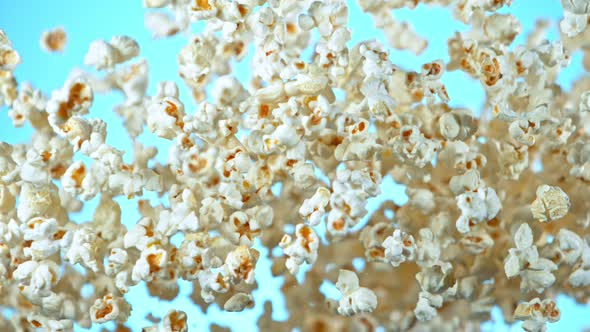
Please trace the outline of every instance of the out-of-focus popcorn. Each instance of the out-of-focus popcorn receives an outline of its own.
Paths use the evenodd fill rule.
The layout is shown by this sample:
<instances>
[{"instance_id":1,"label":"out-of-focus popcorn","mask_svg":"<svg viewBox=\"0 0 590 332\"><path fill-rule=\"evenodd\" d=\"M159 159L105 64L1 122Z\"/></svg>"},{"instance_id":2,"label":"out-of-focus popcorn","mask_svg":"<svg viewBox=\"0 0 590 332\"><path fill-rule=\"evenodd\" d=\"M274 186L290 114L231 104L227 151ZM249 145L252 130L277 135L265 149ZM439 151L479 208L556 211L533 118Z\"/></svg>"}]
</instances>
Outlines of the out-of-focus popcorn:
<instances>
[{"instance_id":1,"label":"out-of-focus popcorn","mask_svg":"<svg viewBox=\"0 0 590 332\"><path fill-rule=\"evenodd\" d=\"M66 33L64 29L60 27L51 30L42 32L40 43L42 48L43 49L48 52L62 52L65 48L67 41L67 37Z\"/></svg>"},{"instance_id":2,"label":"out-of-focus popcorn","mask_svg":"<svg viewBox=\"0 0 590 332\"><path fill-rule=\"evenodd\" d=\"M377 306L377 297L373 291L367 288L359 286L359 280L357 276L354 272L347 270L340 270L336 286L342 295L342 298L339 300L338 313L345 316L350 316L362 313L371 313Z\"/></svg>"},{"instance_id":3,"label":"out-of-focus popcorn","mask_svg":"<svg viewBox=\"0 0 590 332\"><path fill-rule=\"evenodd\" d=\"M414 240L412 236L405 233L398 229L396 229L392 235L386 238L382 245L385 250L384 253L384 258L394 266L398 266L405 261L414 259L415 252L416 248Z\"/></svg>"},{"instance_id":4,"label":"out-of-focus popcorn","mask_svg":"<svg viewBox=\"0 0 590 332\"><path fill-rule=\"evenodd\" d=\"M590 7L587 1L581 0L563 0L561 1L564 11L564 16L563 20L559 24L561 31L569 37L573 37L578 35L584 32L588 24L588 18L590 15Z\"/></svg>"},{"instance_id":5,"label":"out-of-focus popcorn","mask_svg":"<svg viewBox=\"0 0 590 332\"><path fill-rule=\"evenodd\" d=\"M113 69L118 64L123 63L139 55L139 46L135 40L127 36L115 36L108 42L101 40L94 41L90 46L88 51L84 59L84 65L91 66L98 70Z\"/></svg>"},{"instance_id":6,"label":"out-of-focus popcorn","mask_svg":"<svg viewBox=\"0 0 590 332\"><path fill-rule=\"evenodd\" d=\"M162 38L172 36L176 34L181 30L177 23L170 17L167 14L159 12L149 12L145 14L145 25L148 30L152 33L152 38Z\"/></svg>"},{"instance_id":7,"label":"out-of-focus popcorn","mask_svg":"<svg viewBox=\"0 0 590 332\"><path fill-rule=\"evenodd\" d=\"M579 104L580 111L585 112L590 112L590 90L586 91L584 91L580 96L580 106Z\"/></svg>"},{"instance_id":8,"label":"out-of-focus popcorn","mask_svg":"<svg viewBox=\"0 0 590 332\"><path fill-rule=\"evenodd\" d=\"M0 29L0 70L12 71L21 61L20 54L12 48L12 44L4 31Z\"/></svg>"},{"instance_id":9,"label":"out-of-focus popcorn","mask_svg":"<svg viewBox=\"0 0 590 332\"><path fill-rule=\"evenodd\" d=\"M571 205L570 200L566 193L560 188L556 186L542 185L536 189L536 199L531 204L531 213L535 219L541 222L547 222L563 218L567 215Z\"/></svg>"},{"instance_id":10,"label":"out-of-focus popcorn","mask_svg":"<svg viewBox=\"0 0 590 332\"><path fill-rule=\"evenodd\" d=\"M247 307L253 307L253 299L251 295L242 293L237 293L231 297L228 301L226 301L223 307L225 311L234 312L238 312L243 310Z\"/></svg>"},{"instance_id":11,"label":"out-of-focus popcorn","mask_svg":"<svg viewBox=\"0 0 590 332\"><path fill-rule=\"evenodd\" d=\"M545 331L547 322L552 323L557 322L560 318L561 313L554 301L550 299L540 300L539 298L535 298L527 302L518 304L514 312L514 318L520 320L524 320L522 327L525 331L534 332L541 331Z\"/></svg>"}]
</instances>

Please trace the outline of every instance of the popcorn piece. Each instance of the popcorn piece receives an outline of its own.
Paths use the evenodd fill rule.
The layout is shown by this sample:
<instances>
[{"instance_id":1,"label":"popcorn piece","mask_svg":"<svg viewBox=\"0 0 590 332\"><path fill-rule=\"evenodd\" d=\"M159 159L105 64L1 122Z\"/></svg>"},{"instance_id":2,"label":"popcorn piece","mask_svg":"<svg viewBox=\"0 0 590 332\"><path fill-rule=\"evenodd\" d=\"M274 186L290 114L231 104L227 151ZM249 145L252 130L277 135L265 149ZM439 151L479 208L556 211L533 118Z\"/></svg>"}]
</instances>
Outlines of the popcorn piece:
<instances>
[{"instance_id":1,"label":"popcorn piece","mask_svg":"<svg viewBox=\"0 0 590 332\"><path fill-rule=\"evenodd\" d=\"M171 310L164 316L163 323L163 328L165 331L178 332L187 332L188 330L187 320L187 316L185 312L177 310Z\"/></svg>"},{"instance_id":2,"label":"popcorn piece","mask_svg":"<svg viewBox=\"0 0 590 332\"><path fill-rule=\"evenodd\" d=\"M547 222L563 218L567 215L571 205L570 200L566 193L560 188L556 186L542 185L537 188L536 195L536 199L531 204L531 211L535 219L541 222Z\"/></svg>"},{"instance_id":3,"label":"popcorn piece","mask_svg":"<svg viewBox=\"0 0 590 332\"><path fill-rule=\"evenodd\" d=\"M396 229L391 236L388 236L385 240L382 245L385 249L384 256L386 260L394 266L398 266L402 263L408 260L413 260L414 258L416 247L413 237L398 229Z\"/></svg>"},{"instance_id":4,"label":"popcorn piece","mask_svg":"<svg viewBox=\"0 0 590 332\"><path fill-rule=\"evenodd\" d=\"M417 319L424 322L433 320L437 315L437 310L435 309L442 307L443 304L441 295L433 295L427 292L419 292L419 299L416 308L414 309L414 313Z\"/></svg>"},{"instance_id":5,"label":"popcorn piece","mask_svg":"<svg viewBox=\"0 0 590 332\"><path fill-rule=\"evenodd\" d=\"M72 236L73 240L69 245L65 257L71 264L79 263L95 272L98 272L101 265L102 258L101 257L101 240L93 230L91 227L83 227L76 230Z\"/></svg>"},{"instance_id":6,"label":"popcorn piece","mask_svg":"<svg viewBox=\"0 0 590 332\"><path fill-rule=\"evenodd\" d=\"M95 67L96 70L113 69L115 65L125 62L139 55L139 46L136 41L129 37L125 36L115 36L108 42L101 40L92 42L84 59L84 65Z\"/></svg>"},{"instance_id":7,"label":"popcorn piece","mask_svg":"<svg viewBox=\"0 0 590 332\"><path fill-rule=\"evenodd\" d=\"M42 49L48 52L63 52L67 42L67 37L66 33L63 28L59 27L49 31L44 31L41 36L41 40L40 42Z\"/></svg>"},{"instance_id":8,"label":"popcorn piece","mask_svg":"<svg viewBox=\"0 0 590 332\"><path fill-rule=\"evenodd\" d=\"M522 327L525 331L545 331L547 322L551 323L556 322L560 319L560 311L553 300L549 299L541 300L539 298L535 298L528 302L521 303L517 306L514 312L514 319L524 320Z\"/></svg>"},{"instance_id":9,"label":"popcorn piece","mask_svg":"<svg viewBox=\"0 0 590 332\"><path fill-rule=\"evenodd\" d=\"M322 218L325 213L325 208L328 204L330 200L330 191L323 187L319 187L316 191L312 197L304 201L299 210L299 214L303 217L308 219L311 226L315 226L319 224Z\"/></svg>"},{"instance_id":10,"label":"popcorn piece","mask_svg":"<svg viewBox=\"0 0 590 332\"><path fill-rule=\"evenodd\" d=\"M179 32L180 28L176 22L166 14L159 12L150 12L145 14L145 25L148 30L152 33L152 38L156 39L161 38L173 36ZM160 7L159 5L154 7Z\"/></svg>"},{"instance_id":11,"label":"popcorn piece","mask_svg":"<svg viewBox=\"0 0 590 332\"><path fill-rule=\"evenodd\" d=\"M97 299L90 308L90 317L93 322L100 323L104 323L108 321L115 321L121 323L127 321L131 311L131 307L123 298L115 297L111 294L107 294L101 298Z\"/></svg>"},{"instance_id":12,"label":"popcorn piece","mask_svg":"<svg viewBox=\"0 0 590 332\"><path fill-rule=\"evenodd\" d=\"M285 234L278 245L283 249L286 256L288 256L285 264L290 273L294 275L299 271L299 266L304 263L313 264L317 259L319 244L319 239L313 228L310 227L304 224L297 224L295 232L296 237L294 241L291 236Z\"/></svg>"},{"instance_id":13,"label":"popcorn piece","mask_svg":"<svg viewBox=\"0 0 590 332\"><path fill-rule=\"evenodd\" d=\"M232 312L238 312L243 311L247 307L252 307L254 304L252 296L249 294L241 293L237 293L230 298L230 299L226 301L223 307L225 311Z\"/></svg>"},{"instance_id":14,"label":"popcorn piece","mask_svg":"<svg viewBox=\"0 0 590 332\"><path fill-rule=\"evenodd\" d=\"M585 112L590 112L590 89L589 91L585 91L581 94L580 99L580 106L579 104L580 111Z\"/></svg>"},{"instance_id":15,"label":"popcorn piece","mask_svg":"<svg viewBox=\"0 0 590 332\"><path fill-rule=\"evenodd\" d=\"M227 255L224 265L235 283L237 283L242 280L248 284L252 284L254 281L254 269L260 253L254 249L243 246L239 246Z\"/></svg>"},{"instance_id":16,"label":"popcorn piece","mask_svg":"<svg viewBox=\"0 0 590 332\"><path fill-rule=\"evenodd\" d=\"M350 316L362 313L371 313L377 306L377 297L374 292L367 288L363 287L359 287L359 280L357 276L354 272L346 270L340 270L337 283L336 284L337 289L341 292L342 298L339 300L338 313L344 316Z\"/></svg>"},{"instance_id":17,"label":"popcorn piece","mask_svg":"<svg viewBox=\"0 0 590 332\"><path fill-rule=\"evenodd\" d=\"M184 125L182 120L184 116L184 106L178 99L171 97L165 97L164 99L151 105L148 110L148 126L150 130L160 137L168 139L174 138L182 129Z\"/></svg>"},{"instance_id":18,"label":"popcorn piece","mask_svg":"<svg viewBox=\"0 0 590 332\"><path fill-rule=\"evenodd\" d=\"M521 282L520 286L522 291L534 290L540 293L546 288L551 286L556 281L555 277L551 272L557 269L557 266L551 261L545 258L539 257L537 248L533 243L533 239L532 232L528 224L524 223L518 228L514 236L514 240L516 244L516 248L511 248L508 256L504 263L505 274L509 278L519 275L521 276Z\"/></svg>"},{"instance_id":19,"label":"popcorn piece","mask_svg":"<svg viewBox=\"0 0 590 332\"><path fill-rule=\"evenodd\" d=\"M456 197L457 205L461 211L461 215L456 223L457 230L462 233L467 233L473 225L491 220L498 214L502 206L500 201L494 189L490 188L479 188L472 192L463 193Z\"/></svg>"}]
</instances>

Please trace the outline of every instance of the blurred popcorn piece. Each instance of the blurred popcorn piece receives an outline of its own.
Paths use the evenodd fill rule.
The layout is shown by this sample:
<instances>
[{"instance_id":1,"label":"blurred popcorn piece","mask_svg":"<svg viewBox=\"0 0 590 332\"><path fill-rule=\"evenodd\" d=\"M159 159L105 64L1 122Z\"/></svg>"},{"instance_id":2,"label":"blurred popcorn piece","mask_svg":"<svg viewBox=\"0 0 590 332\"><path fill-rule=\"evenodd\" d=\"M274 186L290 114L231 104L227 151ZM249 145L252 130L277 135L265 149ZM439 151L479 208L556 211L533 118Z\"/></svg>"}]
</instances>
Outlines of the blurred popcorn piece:
<instances>
[{"instance_id":1,"label":"blurred popcorn piece","mask_svg":"<svg viewBox=\"0 0 590 332\"><path fill-rule=\"evenodd\" d=\"M48 52L63 52L65 48L67 41L67 37L66 33L64 29L60 27L51 30L42 32L40 43L42 48L43 49Z\"/></svg>"}]
</instances>

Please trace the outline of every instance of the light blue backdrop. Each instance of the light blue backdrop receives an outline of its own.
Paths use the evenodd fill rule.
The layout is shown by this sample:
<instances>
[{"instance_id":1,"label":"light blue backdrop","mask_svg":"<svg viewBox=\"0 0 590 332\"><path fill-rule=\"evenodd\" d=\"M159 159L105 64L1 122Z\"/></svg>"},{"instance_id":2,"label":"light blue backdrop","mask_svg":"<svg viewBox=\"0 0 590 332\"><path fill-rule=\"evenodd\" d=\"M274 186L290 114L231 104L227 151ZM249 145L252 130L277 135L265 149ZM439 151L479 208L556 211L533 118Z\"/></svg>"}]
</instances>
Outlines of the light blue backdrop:
<instances>
[{"instance_id":1,"label":"light blue backdrop","mask_svg":"<svg viewBox=\"0 0 590 332\"><path fill-rule=\"evenodd\" d=\"M52 90L60 88L73 67L83 67L83 59L90 43L97 39L109 39L115 35L128 35L136 39L141 47L141 56L148 59L150 71L149 95L154 93L157 82L164 80L176 80L181 88L181 97L190 111L192 99L177 74L176 54L186 42L186 35L153 41L144 26L141 0L119 0L84 1L64 0L45 1L37 0L0 0L0 28L4 29L24 61L15 72L18 82L28 81L49 95ZM186 297L191 291L191 285L183 282L179 298L173 302L164 302L148 296L144 285L138 285L126 296L133 306L133 312L128 324L135 331L150 324L145 318L145 314L153 310L155 315L162 315L172 308L182 309L188 313L191 330L206 331L210 321L237 331L255 330L257 317L263 312L263 301L271 300L275 309L272 317L281 321L287 318L282 298L277 295L283 278L272 278L267 261L260 261L256 271L258 282L265 286L255 292L256 307L241 313L227 313L212 305L205 314ZM411 21L418 34L429 37L429 48L419 57L406 52L392 51L391 58L396 65L417 70L421 64L439 58L448 60L446 41L456 30L464 31L467 27L454 21L447 9L431 8L420 5L416 10L397 10L394 15L399 19ZM561 5L555 0L515 0L511 7L501 11L510 12L519 18L526 33L532 29L537 18L551 19L555 22L562 17ZM119 95L98 96L90 114L108 122L108 143L120 149L130 151L130 142L117 115L112 112L112 107L123 99ZM452 72L444 75L452 106L465 106L475 110L482 108L484 91L463 74ZM559 322L548 326L550 331L578 331L590 325L590 307L577 305L564 296L557 299L563 316ZM350 12L349 27L353 30L352 43L374 38L384 41L383 34L374 29L371 17L361 12L356 1L349 1ZM42 51L38 43L41 32L61 25L68 34L68 43L63 54L49 54ZM30 127L14 129L5 109L0 109L0 141L15 143L27 142L31 132ZM368 208L374 208L382 201L390 198L401 204L406 200L403 188L390 181L385 183L383 192L387 193L371 201ZM571 65L559 76L559 83L568 90L573 80L584 72L581 65L581 54L573 54ZM137 199L130 201L119 199L123 212L123 223L129 227L139 219L135 209ZM512 328L505 325L497 308L493 315L495 322L484 324L483 329L489 331L521 330L516 323ZM166 161L167 142L142 134L140 141L162 148L157 159ZM248 59L235 66L237 78L246 83L250 74ZM72 216L77 222L88 221L97 202L93 200L82 212ZM335 297L333 286L325 285L322 290L330 297ZM554 25L548 37L554 40L558 34ZM514 43L522 43L525 34L521 34ZM3 313L10 315L10 310L3 308ZM192 31L198 31L197 25Z\"/></svg>"}]
</instances>

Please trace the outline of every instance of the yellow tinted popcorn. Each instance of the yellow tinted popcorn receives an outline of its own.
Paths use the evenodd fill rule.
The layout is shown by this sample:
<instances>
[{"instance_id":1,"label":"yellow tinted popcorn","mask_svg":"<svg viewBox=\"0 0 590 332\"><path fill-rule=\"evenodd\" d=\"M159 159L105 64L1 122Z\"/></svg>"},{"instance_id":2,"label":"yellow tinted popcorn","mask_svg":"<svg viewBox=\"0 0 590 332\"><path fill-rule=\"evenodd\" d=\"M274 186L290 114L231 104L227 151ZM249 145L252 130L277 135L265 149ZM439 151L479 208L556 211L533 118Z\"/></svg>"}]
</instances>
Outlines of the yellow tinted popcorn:
<instances>
[{"instance_id":1,"label":"yellow tinted popcorn","mask_svg":"<svg viewBox=\"0 0 590 332\"><path fill-rule=\"evenodd\" d=\"M45 51L50 52L63 52L65 48L67 41L67 37L66 33L63 28L59 27L52 30L46 31L42 33L40 42L41 46Z\"/></svg>"},{"instance_id":2,"label":"yellow tinted popcorn","mask_svg":"<svg viewBox=\"0 0 590 332\"><path fill-rule=\"evenodd\" d=\"M541 222L547 222L565 217L569 210L571 205L570 200L566 193L561 188L554 186L542 185L537 188L536 193L537 197L531 204L531 210L533 217Z\"/></svg>"}]
</instances>

